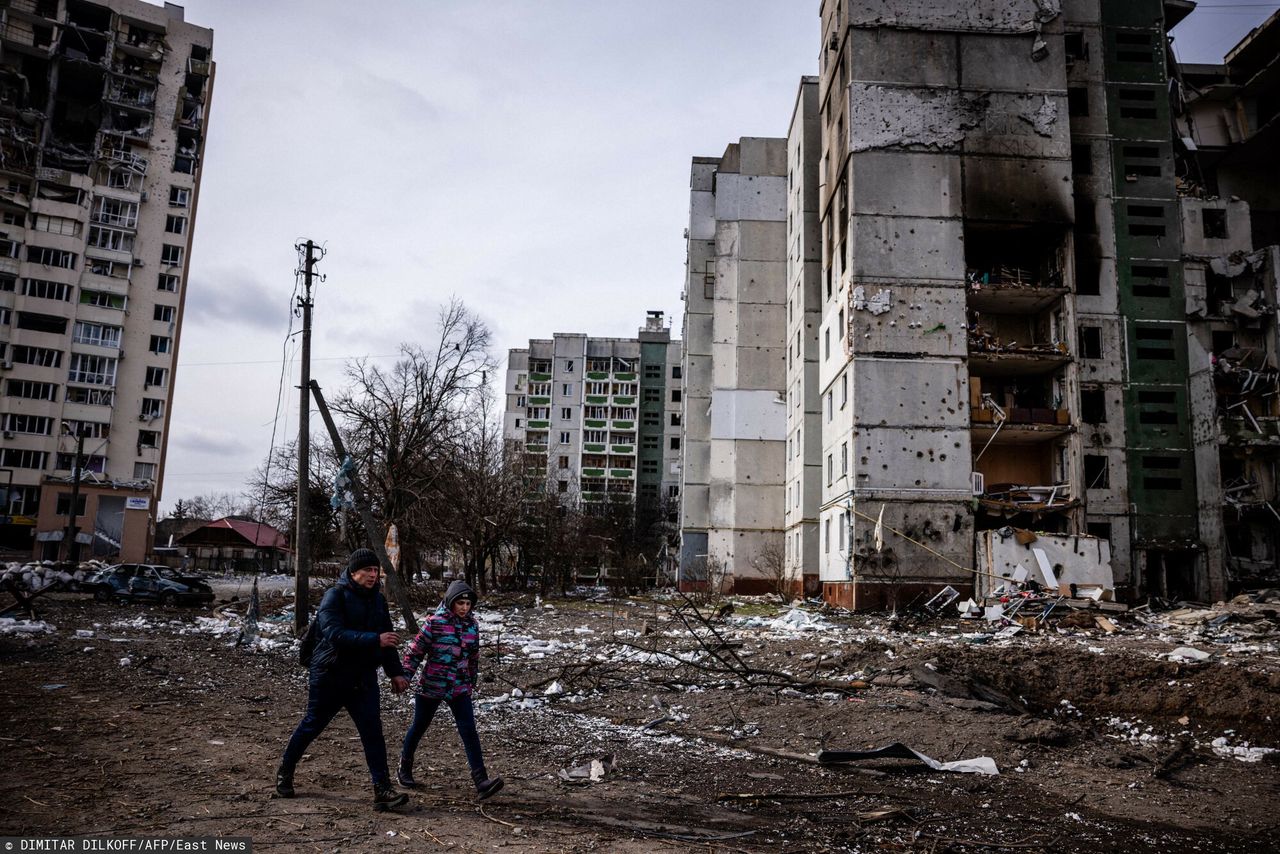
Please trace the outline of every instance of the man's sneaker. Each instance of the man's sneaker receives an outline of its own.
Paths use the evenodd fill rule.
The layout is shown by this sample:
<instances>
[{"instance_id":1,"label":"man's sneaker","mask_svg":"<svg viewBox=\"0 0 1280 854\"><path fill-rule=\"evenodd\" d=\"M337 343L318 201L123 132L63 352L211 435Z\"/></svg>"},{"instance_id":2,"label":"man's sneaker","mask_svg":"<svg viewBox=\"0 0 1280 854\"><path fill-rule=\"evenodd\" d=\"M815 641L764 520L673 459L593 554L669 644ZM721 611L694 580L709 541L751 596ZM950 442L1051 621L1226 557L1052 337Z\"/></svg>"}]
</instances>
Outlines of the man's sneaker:
<instances>
[{"instance_id":1,"label":"man's sneaker","mask_svg":"<svg viewBox=\"0 0 1280 854\"><path fill-rule=\"evenodd\" d=\"M295 798L295 793L293 782L294 770L283 765L277 768L276 777L275 790L278 797L285 798Z\"/></svg>"},{"instance_id":2,"label":"man's sneaker","mask_svg":"<svg viewBox=\"0 0 1280 854\"><path fill-rule=\"evenodd\" d=\"M402 758L398 766L397 773L397 779L400 785L406 788L415 788L419 785L413 776L411 763L407 765Z\"/></svg>"},{"instance_id":3,"label":"man's sneaker","mask_svg":"<svg viewBox=\"0 0 1280 854\"><path fill-rule=\"evenodd\" d=\"M374 786L374 807L376 811L385 811L402 806L410 799L407 794L397 791L388 784L384 786Z\"/></svg>"}]
</instances>

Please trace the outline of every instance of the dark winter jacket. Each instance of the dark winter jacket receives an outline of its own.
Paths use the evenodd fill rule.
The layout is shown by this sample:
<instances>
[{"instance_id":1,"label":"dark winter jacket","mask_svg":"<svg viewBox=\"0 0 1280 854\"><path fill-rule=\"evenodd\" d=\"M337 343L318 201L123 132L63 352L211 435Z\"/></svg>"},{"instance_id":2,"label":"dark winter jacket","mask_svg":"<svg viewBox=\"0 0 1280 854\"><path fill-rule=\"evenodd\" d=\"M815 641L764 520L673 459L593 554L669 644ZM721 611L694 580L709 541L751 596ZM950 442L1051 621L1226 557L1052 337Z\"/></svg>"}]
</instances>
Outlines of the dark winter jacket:
<instances>
[{"instance_id":1,"label":"dark winter jacket","mask_svg":"<svg viewBox=\"0 0 1280 854\"><path fill-rule=\"evenodd\" d=\"M464 581L458 580L450 584L443 601L410 644L401 663L410 679L422 664L423 669L416 685L417 695L433 699L447 699L472 693L478 671L479 629L472 612L464 620L451 611L454 602L463 596L475 601L475 593Z\"/></svg>"},{"instance_id":2,"label":"dark winter jacket","mask_svg":"<svg viewBox=\"0 0 1280 854\"><path fill-rule=\"evenodd\" d=\"M376 683L376 671L380 665L390 679L404 674L395 648L381 648L379 635L393 630L387 603L378 586L368 590L355 583L345 571L337 583L324 596L316 618L319 633L311 664L311 677L357 684Z\"/></svg>"}]
</instances>

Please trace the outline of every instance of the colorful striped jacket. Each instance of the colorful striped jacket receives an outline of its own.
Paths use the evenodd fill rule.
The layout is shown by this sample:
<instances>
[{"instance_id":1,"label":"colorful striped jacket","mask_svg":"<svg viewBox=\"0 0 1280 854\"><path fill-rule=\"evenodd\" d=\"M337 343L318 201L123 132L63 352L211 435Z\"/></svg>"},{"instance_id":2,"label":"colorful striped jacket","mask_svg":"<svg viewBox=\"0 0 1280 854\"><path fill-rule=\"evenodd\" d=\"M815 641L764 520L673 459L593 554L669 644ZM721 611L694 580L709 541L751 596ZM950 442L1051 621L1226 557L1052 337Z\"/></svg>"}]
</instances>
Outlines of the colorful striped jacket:
<instances>
[{"instance_id":1,"label":"colorful striped jacket","mask_svg":"<svg viewBox=\"0 0 1280 854\"><path fill-rule=\"evenodd\" d=\"M465 619L458 618L443 602L426 621L405 652L402 663L406 676L412 680L421 664L423 670L416 681L416 694L433 699L448 699L472 693L477 678L479 651L479 630L475 619L470 615Z\"/></svg>"}]
</instances>

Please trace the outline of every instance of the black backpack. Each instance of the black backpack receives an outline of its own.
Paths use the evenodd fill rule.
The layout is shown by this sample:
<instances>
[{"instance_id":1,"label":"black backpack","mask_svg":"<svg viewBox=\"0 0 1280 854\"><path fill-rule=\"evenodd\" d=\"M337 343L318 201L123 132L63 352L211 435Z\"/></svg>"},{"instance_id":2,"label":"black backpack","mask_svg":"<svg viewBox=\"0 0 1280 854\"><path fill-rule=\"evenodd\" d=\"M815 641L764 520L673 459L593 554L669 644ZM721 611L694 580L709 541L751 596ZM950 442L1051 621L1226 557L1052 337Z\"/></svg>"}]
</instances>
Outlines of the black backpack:
<instances>
[{"instance_id":1,"label":"black backpack","mask_svg":"<svg viewBox=\"0 0 1280 854\"><path fill-rule=\"evenodd\" d=\"M308 627L299 647L299 664L304 667L310 667L314 652L320 637L318 626L318 608L316 614L309 622ZM335 588L331 587L326 590L324 595L327 595L328 591ZM345 614L345 598L343 604ZM323 605L323 594L321 602Z\"/></svg>"},{"instance_id":2,"label":"black backpack","mask_svg":"<svg viewBox=\"0 0 1280 854\"><path fill-rule=\"evenodd\" d=\"M309 667L319 638L318 619L312 619L309 623L306 633L301 642L299 649L299 663L304 667Z\"/></svg>"}]
</instances>

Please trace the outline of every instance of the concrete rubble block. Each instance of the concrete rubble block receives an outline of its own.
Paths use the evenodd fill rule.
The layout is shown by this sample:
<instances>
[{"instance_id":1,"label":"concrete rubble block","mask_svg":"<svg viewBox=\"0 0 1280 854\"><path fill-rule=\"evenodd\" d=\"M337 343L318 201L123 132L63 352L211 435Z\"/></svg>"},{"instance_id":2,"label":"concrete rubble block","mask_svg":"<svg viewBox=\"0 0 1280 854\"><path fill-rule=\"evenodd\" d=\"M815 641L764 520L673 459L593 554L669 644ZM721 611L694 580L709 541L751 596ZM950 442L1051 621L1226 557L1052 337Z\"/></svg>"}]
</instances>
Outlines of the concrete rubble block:
<instances>
[{"instance_id":1,"label":"concrete rubble block","mask_svg":"<svg viewBox=\"0 0 1280 854\"><path fill-rule=\"evenodd\" d=\"M861 430L855 440L851 464L854 482L859 489L927 489L964 490L969 487L972 468L969 430L960 430L915 428L894 430Z\"/></svg>"},{"instance_id":2,"label":"concrete rubble block","mask_svg":"<svg viewBox=\"0 0 1280 854\"><path fill-rule=\"evenodd\" d=\"M959 219L927 219L865 215L854 218L850 234L852 245L852 274L856 279L871 277L963 281L964 267L962 225Z\"/></svg>"},{"instance_id":3,"label":"concrete rubble block","mask_svg":"<svg viewBox=\"0 0 1280 854\"><path fill-rule=\"evenodd\" d=\"M974 157L965 156L964 189L966 204L966 217L980 220L1019 221L1070 224L1074 219L1075 202L1072 194L1071 163L1069 159L1060 160L1008 158L1002 156Z\"/></svg>"},{"instance_id":4,"label":"concrete rubble block","mask_svg":"<svg viewBox=\"0 0 1280 854\"><path fill-rule=\"evenodd\" d=\"M962 214L960 193L961 179L960 157L956 154L898 151L868 151L850 156L853 213L858 214L878 214L911 217L959 218Z\"/></svg>"},{"instance_id":5,"label":"concrete rubble block","mask_svg":"<svg viewBox=\"0 0 1280 854\"><path fill-rule=\"evenodd\" d=\"M962 357L967 354L967 334L964 327L966 315L966 291L961 284L931 286L907 284L896 282L879 284L869 281L855 282L853 292L860 287L869 298L882 291L891 292L890 311L878 315L867 309L857 310L851 298L847 316L849 320L850 348L854 354L891 353L911 353L927 356L943 356Z\"/></svg>"},{"instance_id":6,"label":"concrete rubble block","mask_svg":"<svg viewBox=\"0 0 1280 854\"><path fill-rule=\"evenodd\" d=\"M948 427L967 430L969 425L967 368L962 361L929 358L909 360L868 357L853 362L850 368L855 429L871 429L879 427Z\"/></svg>"},{"instance_id":7,"label":"concrete rubble block","mask_svg":"<svg viewBox=\"0 0 1280 854\"><path fill-rule=\"evenodd\" d=\"M912 30L878 28L874 29L855 29L849 33L849 43L846 50L850 51L852 65L850 75L853 81L868 83L884 83L947 87L958 87L956 39L950 34Z\"/></svg>"}]
</instances>

